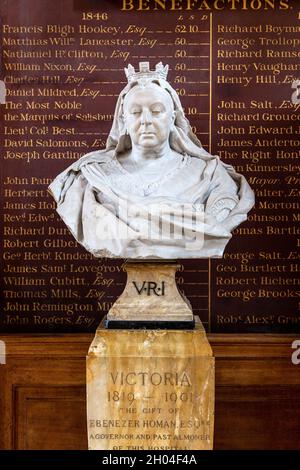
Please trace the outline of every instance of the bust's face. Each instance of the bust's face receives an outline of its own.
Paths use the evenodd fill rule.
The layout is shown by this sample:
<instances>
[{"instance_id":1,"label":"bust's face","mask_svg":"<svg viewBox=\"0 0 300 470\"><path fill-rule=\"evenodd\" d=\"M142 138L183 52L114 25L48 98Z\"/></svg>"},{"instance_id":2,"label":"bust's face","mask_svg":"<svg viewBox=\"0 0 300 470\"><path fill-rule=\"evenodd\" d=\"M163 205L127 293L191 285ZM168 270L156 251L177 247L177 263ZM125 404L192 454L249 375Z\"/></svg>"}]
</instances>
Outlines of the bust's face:
<instances>
[{"instance_id":1,"label":"bust's face","mask_svg":"<svg viewBox=\"0 0 300 470\"><path fill-rule=\"evenodd\" d=\"M173 103L171 96L165 90L154 84L150 84L145 87L136 86L126 95L123 107L126 127L133 144L150 149L163 144L168 140L175 115Z\"/></svg>"}]
</instances>

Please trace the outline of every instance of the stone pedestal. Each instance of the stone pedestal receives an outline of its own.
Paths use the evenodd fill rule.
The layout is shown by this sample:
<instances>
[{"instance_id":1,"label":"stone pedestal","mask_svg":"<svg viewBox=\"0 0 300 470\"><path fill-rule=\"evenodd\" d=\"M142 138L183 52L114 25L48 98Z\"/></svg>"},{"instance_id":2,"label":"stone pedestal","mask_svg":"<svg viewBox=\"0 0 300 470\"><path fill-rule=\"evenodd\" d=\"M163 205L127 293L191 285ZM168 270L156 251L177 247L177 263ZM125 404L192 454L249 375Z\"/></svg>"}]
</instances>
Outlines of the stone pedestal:
<instances>
[{"instance_id":1,"label":"stone pedestal","mask_svg":"<svg viewBox=\"0 0 300 470\"><path fill-rule=\"evenodd\" d=\"M213 449L214 401L214 359L203 326L197 317L195 330L121 330L107 329L100 325L90 347L87 359L87 405L89 450L146 450L157 449L184 450Z\"/></svg>"},{"instance_id":2,"label":"stone pedestal","mask_svg":"<svg viewBox=\"0 0 300 470\"><path fill-rule=\"evenodd\" d=\"M142 262L127 262L125 266L127 274L127 281L124 291L111 308L108 313L106 326L109 328L148 328L152 329L161 328L183 329L194 328L194 317L190 303L178 289L176 283L175 275L180 266L176 262L158 261L144 261Z\"/></svg>"}]
</instances>

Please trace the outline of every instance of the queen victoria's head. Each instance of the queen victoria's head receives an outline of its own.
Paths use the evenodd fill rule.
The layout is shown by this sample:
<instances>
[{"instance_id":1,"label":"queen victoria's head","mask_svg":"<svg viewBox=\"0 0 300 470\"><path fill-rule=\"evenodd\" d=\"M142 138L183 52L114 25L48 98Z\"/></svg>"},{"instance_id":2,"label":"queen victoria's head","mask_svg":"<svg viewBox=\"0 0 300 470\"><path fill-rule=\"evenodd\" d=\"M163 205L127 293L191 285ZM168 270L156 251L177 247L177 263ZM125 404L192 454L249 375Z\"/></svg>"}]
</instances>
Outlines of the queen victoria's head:
<instances>
[{"instance_id":1,"label":"queen victoria's head","mask_svg":"<svg viewBox=\"0 0 300 470\"><path fill-rule=\"evenodd\" d=\"M124 98L123 109L125 132L130 136L132 148L139 149L142 151L170 151L169 138L175 119L175 113L174 104L170 94L158 85L152 82L145 85L138 85L132 88Z\"/></svg>"},{"instance_id":2,"label":"queen victoria's head","mask_svg":"<svg viewBox=\"0 0 300 470\"><path fill-rule=\"evenodd\" d=\"M209 155L203 148L193 132L189 123L185 116L180 100L176 92L167 81L168 66L164 66L160 63L156 65L155 71L150 71L148 62L141 62L138 73L130 64L125 70L128 81L127 85L121 92L116 105L114 120L107 144L107 148L115 148L118 154L133 148L136 154L140 152L149 157L151 148L151 157L167 155L171 149L182 154L187 153L194 155L199 155L199 149L203 155Z\"/></svg>"}]
</instances>

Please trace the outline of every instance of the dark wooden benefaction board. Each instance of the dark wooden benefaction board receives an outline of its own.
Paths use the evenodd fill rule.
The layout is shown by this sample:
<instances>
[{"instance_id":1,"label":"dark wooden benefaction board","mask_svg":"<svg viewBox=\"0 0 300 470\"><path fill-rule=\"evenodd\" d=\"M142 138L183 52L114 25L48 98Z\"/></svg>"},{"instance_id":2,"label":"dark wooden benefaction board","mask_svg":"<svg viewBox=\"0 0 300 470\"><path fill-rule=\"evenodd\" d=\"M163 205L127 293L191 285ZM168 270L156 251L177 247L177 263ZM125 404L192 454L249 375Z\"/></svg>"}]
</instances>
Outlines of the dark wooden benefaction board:
<instances>
[{"instance_id":1,"label":"dark wooden benefaction board","mask_svg":"<svg viewBox=\"0 0 300 470\"><path fill-rule=\"evenodd\" d=\"M279 1L258 0L237 2L229 1L110 1L64 0L58 1L15 0L1 2L1 38L2 46L1 79L6 84L6 104L1 105L1 258L1 299L0 330L14 332L59 332L94 331L124 286L125 277L122 260L95 259L77 244L55 211L55 203L46 189L56 175L85 153L104 147L111 125L116 99L126 82L124 67L130 63L136 67L140 61L149 61L152 68L160 61L170 66L169 80L179 94L187 116L205 149L221 158L246 176L256 195L256 204L247 221L236 229L222 259L202 260L183 260L177 282L210 332L295 332L300 330L299 257L300 233L299 223L300 141L300 2L291 0Z\"/></svg>"}]
</instances>

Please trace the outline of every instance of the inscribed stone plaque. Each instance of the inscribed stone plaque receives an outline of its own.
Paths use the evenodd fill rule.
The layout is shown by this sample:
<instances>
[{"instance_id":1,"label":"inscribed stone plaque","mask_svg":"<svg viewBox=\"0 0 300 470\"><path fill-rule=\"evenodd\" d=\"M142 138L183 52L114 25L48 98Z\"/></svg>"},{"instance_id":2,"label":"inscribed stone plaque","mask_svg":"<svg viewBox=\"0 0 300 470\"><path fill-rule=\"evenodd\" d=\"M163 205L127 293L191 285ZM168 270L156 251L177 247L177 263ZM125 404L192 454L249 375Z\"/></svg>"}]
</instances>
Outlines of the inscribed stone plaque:
<instances>
[{"instance_id":1,"label":"inscribed stone plaque","mask_svg":"<svg viewBox=\"0 0 300 470\"><path fill-rule=\"evenodd\" d=\"M214 359L202 325L198 322L195 330L112 330L98 329L87 358L87 386L88 432L89 448L93 450L100 449L132 450L169 449L211 449L213 445L214 403Z\"/></svg>"}]
</instances>

